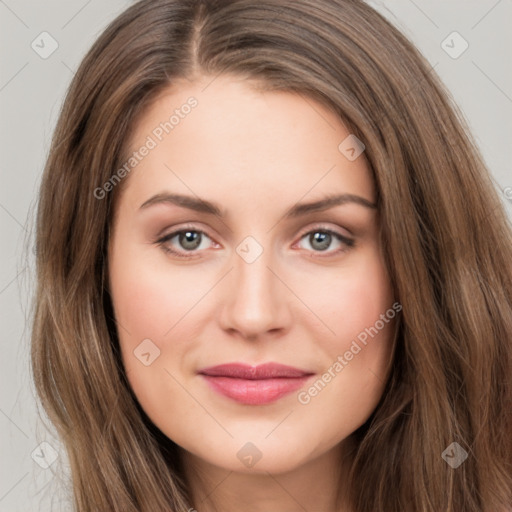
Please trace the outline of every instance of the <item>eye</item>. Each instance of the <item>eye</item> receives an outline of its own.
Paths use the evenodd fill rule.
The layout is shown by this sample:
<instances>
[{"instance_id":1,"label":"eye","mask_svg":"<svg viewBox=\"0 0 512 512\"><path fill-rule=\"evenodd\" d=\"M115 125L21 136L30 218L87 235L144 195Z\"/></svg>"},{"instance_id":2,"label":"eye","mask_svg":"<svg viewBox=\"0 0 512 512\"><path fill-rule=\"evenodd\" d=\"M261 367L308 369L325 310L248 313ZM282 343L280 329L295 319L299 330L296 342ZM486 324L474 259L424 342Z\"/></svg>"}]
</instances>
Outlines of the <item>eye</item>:
<instances>
[{"instance_id":1,"label":"eye","mask_svg":"<svg viewBox=\"0 0 512 512\"><path fill-rule=\"evenodd\" d=\"M205 250L212 246L221 247L209 237L207 233L199 229L185 227L167 234L155 241L166 252L178 258L188 258L199 257L200 251ZM309 250L315 253L325 253L317 256L328 257L347 251L355 245L355 241L331 229L325 228L318 228L307 232L301 236L298 244L299 248Z\"/></svg>"},{"instance_id":2,"label":"eye","mask_svg":"<svg viewBox=\"0 0 512 512\"><path fill-rule=\"evenodd\" d=\"M210 245L208 241L213 242L209 236L203 231L197 229L185 228L168 234L156 241L164 250L164 251L183 258L192 257L200 250L207 249Z\"/></svg>"},{"instance_id":3,"label":"eye","mask_svg":"<svg viewBox=\"0 0 512 512\"><path fill-rule=\"evenodd\" d=\"M299 242L300 248L304 248L316 252L326 253L330 256L347 251L355 245L355 241L330 229L318 228L308 232L302 236ZM300 244L301 242L306 242L306 246ZM334 250L328 250L333 248L334 245Z\"/></svg>"}]
</instances>

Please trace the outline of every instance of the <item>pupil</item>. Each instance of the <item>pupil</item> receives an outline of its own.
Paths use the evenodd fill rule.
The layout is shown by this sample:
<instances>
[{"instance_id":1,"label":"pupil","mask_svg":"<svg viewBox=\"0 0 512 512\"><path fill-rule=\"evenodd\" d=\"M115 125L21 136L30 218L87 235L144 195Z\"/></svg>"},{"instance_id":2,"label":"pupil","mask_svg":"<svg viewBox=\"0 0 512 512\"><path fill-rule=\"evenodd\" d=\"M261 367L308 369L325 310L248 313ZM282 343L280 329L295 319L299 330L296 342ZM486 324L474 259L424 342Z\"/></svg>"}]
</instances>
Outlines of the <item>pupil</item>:
<instances>
[{"instance_id":1,"label":"pupil","mask_svg":"<svg viewBox=\"0 0 512 512\"><path fill-rule=\"evenodd\" d=\"M310 242L313 248L315 248L321 251L326 250L330 245L331 240L331 236L329 233L317 232L310 236Z\"/></svg>"},{"instance_id":2,"label":"pupil","mask_svg":"<svg viewBox=\"0 0 512 512\"><path fill-rule=\"evenodd\" d=\"M199 233L195 232L188 231L180 234L179 241L181 245L184 249L194 249L198 247L201 241L201 237Z\"/></svg>"}]
</instances>

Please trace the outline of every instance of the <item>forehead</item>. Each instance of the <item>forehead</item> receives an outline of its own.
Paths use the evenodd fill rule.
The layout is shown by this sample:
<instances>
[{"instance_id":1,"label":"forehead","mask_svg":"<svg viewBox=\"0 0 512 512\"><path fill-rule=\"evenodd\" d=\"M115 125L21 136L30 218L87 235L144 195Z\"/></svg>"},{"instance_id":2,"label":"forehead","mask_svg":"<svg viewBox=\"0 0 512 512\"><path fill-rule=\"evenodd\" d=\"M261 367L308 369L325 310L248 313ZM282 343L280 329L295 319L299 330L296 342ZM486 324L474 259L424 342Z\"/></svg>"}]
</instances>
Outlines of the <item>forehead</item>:
<instances>
[{"instance_id":1,"label":"forehead","mask_svg":"<svg viewBox=\"0 0 512 512\"><path fill-rule=\"evenodd\" d=\"M350 133L335 113L320 103L302 94L282 91L262 91L246 80L225 76L199 78L195 82L178 81L160 93L146 108L135 124L129 143L128 157L135 152L144 153L144 157L139 156L127 179L126 194L131 201L139 201L152 194L164 191L178 191L213 199L231 200L245 206L252 204L257 208L260 199L272 200L280 203L314 198L334 190L361 195L370 201L374 201L374 186L364 154L354 160L349 160L343 150Z\"/></svg>"}]
</instances>

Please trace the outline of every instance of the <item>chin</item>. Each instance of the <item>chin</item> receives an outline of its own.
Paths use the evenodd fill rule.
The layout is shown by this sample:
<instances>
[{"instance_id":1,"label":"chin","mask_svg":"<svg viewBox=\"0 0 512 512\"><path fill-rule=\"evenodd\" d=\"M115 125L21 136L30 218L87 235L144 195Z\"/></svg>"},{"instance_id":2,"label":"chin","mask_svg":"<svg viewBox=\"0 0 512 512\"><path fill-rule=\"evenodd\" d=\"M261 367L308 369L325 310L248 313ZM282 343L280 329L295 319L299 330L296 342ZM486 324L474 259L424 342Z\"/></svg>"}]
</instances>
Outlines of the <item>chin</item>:
<instances>
[{"instance_id":1,"label":"chin","mask_svg":"<svg viewBox=\"0 0 512 512\"><path fill-rule=\"evenodd\" d=\"M291 471L317 457L314 447L309 447L303 440L296 443L277 438L273 440L266 439L258 440L246 434L242 440L238 437L225 442L212 442L209 446L217 446L214 450L210 449L206 450L198 449L198 444L194 445L193 455L217 467L240 473L264 475L268 473L276 474Z\"/></svg>"}]
</instances>

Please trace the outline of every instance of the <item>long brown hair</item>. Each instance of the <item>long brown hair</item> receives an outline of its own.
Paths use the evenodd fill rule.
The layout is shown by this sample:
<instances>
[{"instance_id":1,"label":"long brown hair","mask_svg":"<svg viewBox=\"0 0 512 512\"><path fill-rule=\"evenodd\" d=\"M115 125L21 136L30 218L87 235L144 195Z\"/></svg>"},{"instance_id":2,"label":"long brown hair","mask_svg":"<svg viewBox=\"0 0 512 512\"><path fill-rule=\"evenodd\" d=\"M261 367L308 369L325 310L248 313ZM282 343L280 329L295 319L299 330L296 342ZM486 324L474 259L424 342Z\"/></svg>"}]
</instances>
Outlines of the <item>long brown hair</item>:
<instances>
[{"instance_id":1,"label":"long brown hair","mask_svg":"<svg viewBox=\"0 0 512 512\"><path fill-rule=\"evenodd\" d=\"M367 422L353 434L357 442L347 486L354 512L499 512L512 503L512 231L489 174L463 120L440 81L413 45L379 14L360 0L142 0L127 9L104 31L85 58L71 84L57 124L42 181L37 216L37 288L32 339L32 369L40 400L63 442L69 458L75 509L81 512L185 511L194 506L175 445L148 420L130 389L122 366L107 279L107 249L114 202L123 188L118 186L99 200L94 192L105 184L126 160L126 144L138 116L153 97L178 79L225 74L247 78L265 89L297 92L327 105L364 144L377 189L382 243L395 295L403 307L392 372L380 403ZM441 455L458 443L468 458L455 469Z\"/></svg>"}]
</instances>

